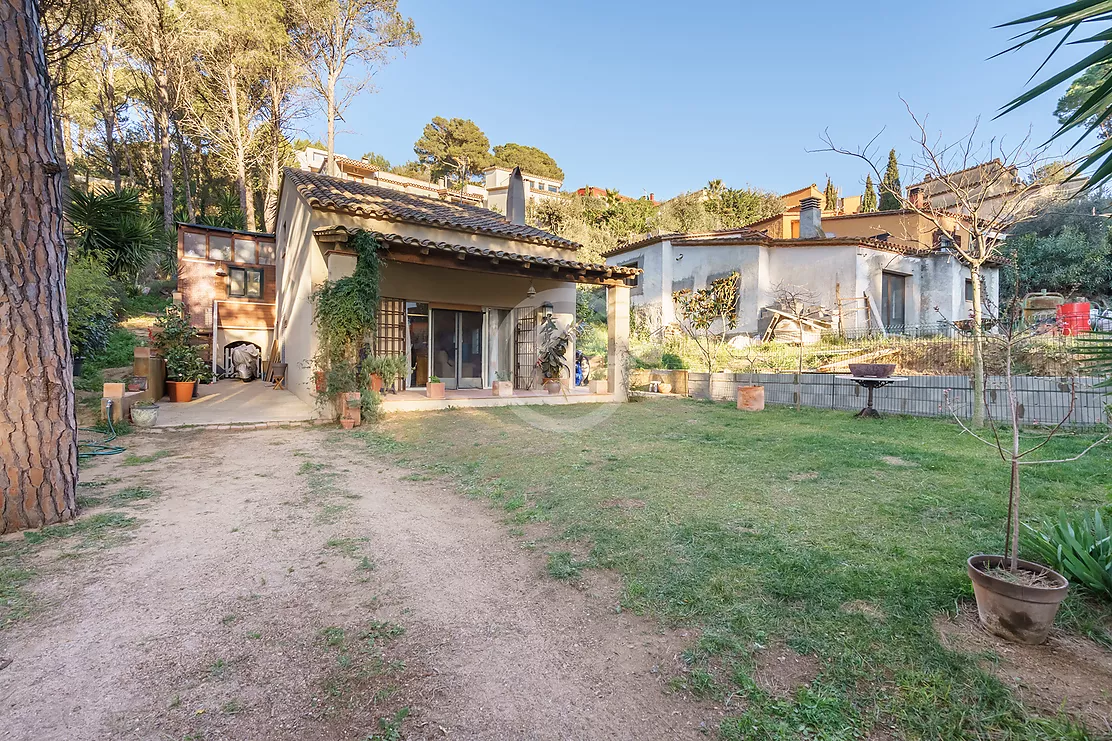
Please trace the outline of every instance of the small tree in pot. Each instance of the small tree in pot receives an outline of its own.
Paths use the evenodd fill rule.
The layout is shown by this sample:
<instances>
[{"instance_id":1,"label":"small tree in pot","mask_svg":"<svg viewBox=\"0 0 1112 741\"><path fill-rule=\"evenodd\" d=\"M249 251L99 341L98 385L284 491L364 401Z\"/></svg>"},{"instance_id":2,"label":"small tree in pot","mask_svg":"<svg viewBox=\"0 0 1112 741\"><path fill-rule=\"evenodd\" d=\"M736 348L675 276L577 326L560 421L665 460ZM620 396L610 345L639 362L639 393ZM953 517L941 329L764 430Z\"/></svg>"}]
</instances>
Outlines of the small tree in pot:
<instances>
[{"instance_id":1,"label":"small tree in pot","mask_svg":"<svg viewBox=\"0 0 1112 741\"><path fill-rule=\"evenodd\" d=\"M1106 434L1075 455L1056 459L1034 459L1028 457L1046 446L1068 421L1073 412L1076 395L1076 385L1071 380L1071 399L1069 408L1063 418L1034 444L1024 447L1021 435L1021 410L1013 370L1013 359L1018 349L1040 333L1041 327L1023 323L1021 301L1014 297L1002 310L997 333L990 338L1002 346L1005 368L1006 427L1002 428L994 418L986 395L984 412L992 433L991 438L974 431L955 412L954 417L965 433L995 449L1010 471L1009 497L1004 555L974 555L967 560L967 571L972 581L981 621L989 631L1008 640L1029 644L1041 644L1046 640L1061 602L1065 598L1069 583L1062 575L1046 566L1019 558L1021 471L1024 466L1068 463L1079 459L1109 439L1112 433Z\"/></svg>"},{"instance_id":2,"label":"small tree in pot","mask_svg":"<svg viewBox=\"0 0 1112 741\"><path fill-rule=\"evenodd\" d=\"M173 402L186 402L193 398L194 385L200 378L205 364L192 344L197 332L180 304L170 304L156 321L156 331L151 332L152 345L165 360L166 366L168 395Z\"/></svg>"}]
</instances>

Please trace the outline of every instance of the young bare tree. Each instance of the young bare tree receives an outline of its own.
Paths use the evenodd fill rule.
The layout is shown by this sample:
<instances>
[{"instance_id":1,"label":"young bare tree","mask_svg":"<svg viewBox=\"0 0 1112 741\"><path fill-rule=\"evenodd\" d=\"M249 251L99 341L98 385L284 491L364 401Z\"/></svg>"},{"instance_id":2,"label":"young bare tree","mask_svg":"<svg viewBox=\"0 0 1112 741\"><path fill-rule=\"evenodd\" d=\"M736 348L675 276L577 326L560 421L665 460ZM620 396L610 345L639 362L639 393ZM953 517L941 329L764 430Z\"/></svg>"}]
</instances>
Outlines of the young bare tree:
<instances>
[{"instance_id":1,"label":"young bare tree","mask_svg":"<svg viewBox=\"0 0 1112 741\"><path fill-rule=\"evenodd\" d=\"M673 294L678 322L681 331L694 341L704 361L708 373L713 373L729 333L737 324L737 309L740 295L739 274L735 272L727 276L713 281L703 289L684 289Z\"/></svg>"},{"instance_id":2,"label":"young bare tree","mask_svg":"<svg viewBox=\"0 0 1112 741\"><path fill-rule=\"evenodd\" d=\"M0 0L0 140L6 144L0 167L0 400L0 534L71 519L76 511L75 497L77 477L76 422L67 322L65 283L66 246L63 237L61 166L54 133L53 97L40 29L38 4L33 0Z\"/></svg>"},{"instance_id":3,"label":"young bare tree","mask_svg":"<svg viewBox=\"0 0 1112 741\"><path fill-rule=\"evenodd\" d=\"M1051 188L1032 174L1039 166L1049 161L1045 148L1031 148L1029 135L1014 145L995 138L982 142L976 122L968 135L953 143L945 143L928 132L925 117L919 118L904 101L917 133L913 138L916 147L910 161L900 163L900 168L925 184L923 188L889 194L898 200L900 207L917 213L933 226L932 244L938 249L947 249L970 270L972 285L973 386L973 425L978 428L984 424L984 357L985 335L983 279L985 265L1005 259L1001 248L1008 231L1020 222L1034 217L1038 206L1057 196L1061 189ZM862 160L883 184L886 166L877 155L876 141L880 133L863 148L852 150L836 146L827 132L822 139L830 151Z\"/></svg>"},{"instance_id":4,"label":"young bare tree","mask_svg":"<svg viewBox=\"0 0 1112 741\"><path fill-rule=\"evenodd\" d=\"M328 175L338 174L335 158L335 124L355 96L364 90L371 88L371 80L377 69L390 61L392 54L420 44L421 39L411 18L405 18L397 11L397 0L288 0L288 16L294 49L307 71L307 81L325 112L327 128ZM353 73L349 65L362 65L362 69Z\"/></svg>"},{"instance_id":5,"label":"young bare tree","mask_svg":"<svg viewBox=\"0 0 1112 741\"><path fill-rule=\"evenodd\" d=\"M810 290L804 287L781 283L775 286L775 294L776 308L797 325L799 332L797 348L796 391L796 409L800 410L802 402L802 377L805 352L805 331L807 324L819 319L822 313L822 308L818 303L816 295Z\"/></svg>"}]
</instances>

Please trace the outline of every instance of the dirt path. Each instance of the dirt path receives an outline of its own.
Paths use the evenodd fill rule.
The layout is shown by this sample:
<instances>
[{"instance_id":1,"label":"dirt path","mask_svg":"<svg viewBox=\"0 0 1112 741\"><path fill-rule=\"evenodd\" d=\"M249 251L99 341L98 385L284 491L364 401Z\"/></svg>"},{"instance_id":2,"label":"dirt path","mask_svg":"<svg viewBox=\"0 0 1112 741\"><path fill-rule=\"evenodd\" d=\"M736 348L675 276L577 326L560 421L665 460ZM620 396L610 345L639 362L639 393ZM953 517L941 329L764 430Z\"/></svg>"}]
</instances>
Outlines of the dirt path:
<instances>
[{"instance_id":1,"label":"dirt path","mask_svg":"<svg viewBox=\"0 0 1112 741\"><path fill-rule=\"evenodd\" d=\"M519 739L693 738L719 722L719 710L667 691L667 679L682 672L679 652L690 639L618 610L616 585L599 573L574 586L546 576L544 554L524 547L484 504L464 499L442 482L424 480L377 460L333 431L269 430L250 433L179 433L128 439L129 455L156 459L114 457L86 471L86 480L106 484L81 490L103 500L91 513L121 511L142 521L127 542L108 548L82 547L78 535L46 544L30 560L40 575L33 585L40 609L0 635L0 655L14 660L0 675L1 739L333 739L402 738ZM123 486L158 490L155 498L113 503Z\"/></svg>"}]
</instances>

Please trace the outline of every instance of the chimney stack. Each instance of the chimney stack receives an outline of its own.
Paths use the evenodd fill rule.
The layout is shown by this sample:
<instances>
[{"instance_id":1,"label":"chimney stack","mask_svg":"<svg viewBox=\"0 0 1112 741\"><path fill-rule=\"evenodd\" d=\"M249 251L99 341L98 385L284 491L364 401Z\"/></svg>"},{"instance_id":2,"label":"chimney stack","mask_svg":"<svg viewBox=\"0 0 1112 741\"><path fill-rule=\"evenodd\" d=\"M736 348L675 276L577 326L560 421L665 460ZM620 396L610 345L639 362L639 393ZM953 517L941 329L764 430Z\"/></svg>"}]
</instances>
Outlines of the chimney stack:
<instances>
[{"instance_id":1,"label":"chimney stack","mask_svg":"<svg viewBox=\"0 0 1112 741\"><path fill-rule=\"evenodd\" d=\"M799 238L806 239L825 238L825 233L822 228L821 217L822 213L820 199L814 196L803 198L800 203L800 217Z\"/></svg>"},{"instance_id":2,"label":"chimney stack","mask_svg":"<svg viewBox=\"0 0 1112 741\"><path fill-rule=\"evenodd\" d=\"M524 181L519 167L515 167L510 176L507 194L506 209L506 216L510 224L525 225L525 215L526 211Z\"/></svg>"}]
</instances>

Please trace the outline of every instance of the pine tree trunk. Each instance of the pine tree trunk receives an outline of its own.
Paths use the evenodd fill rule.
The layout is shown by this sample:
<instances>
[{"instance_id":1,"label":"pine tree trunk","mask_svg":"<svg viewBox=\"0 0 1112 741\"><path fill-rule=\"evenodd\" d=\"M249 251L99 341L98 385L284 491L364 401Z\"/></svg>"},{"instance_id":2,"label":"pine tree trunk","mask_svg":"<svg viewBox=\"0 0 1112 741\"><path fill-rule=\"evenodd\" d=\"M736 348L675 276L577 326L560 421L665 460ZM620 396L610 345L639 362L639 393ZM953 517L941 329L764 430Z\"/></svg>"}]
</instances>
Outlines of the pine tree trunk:
<instances>
[{"instance_id":1,"label":"pine tree trunk","mask_svg":"<svg viewBox=\"0 0 1112 741\"><path fill-rule=\"evenodd\" d=\"M77 475L76 426L65 295L66 250L62 231L61 184L53 125L52 100L34 0L0 0L0 101L4 115L0 116L0 263L0 427L0 478L4 493L0 506L0 534L71 519L75 514L75 491Z\"/></svg>"},{"instance_id":2,"label":"pine tree trunk","mask_svg":"<svg viewBox=\"0 0 1112 741\"><path fill-rule=\"evenodd\" d=\"M185 142L185 138L181 131L180 126L175 126L175 130L177 134L177 145L182 166L183 180L184 190L183 191L188 221L192 223L196 223L196 210L193 197L192 176L192 169L189 163L189 153Z\"/></svg>"},{"instance_id":3,"label":"pine tree trunk","mask_svg":"<svg viewBox=\"0 0 1112 741\"><path fill-rule=\"evenodd\" d=\"M162 48L159 37L156 33L152 38L153 58L160 61L154 67L152 76L155 89L156 110L154 111L160 151L160 179L162 194L162 207L164 227L168 231L174 228L172 145L170 132L169 89L169 81Z\"/></svg>"},{"instance_id":4,"label":"pine tree trunk","mask_svg":"<svg viewBox=\"0 0 1112 741\"><path fill-rule=\"evenodd\" d=\"M339 175L339 171L335 159L335 121L337 113L336 108L336 81L335 76L330 76L329 81L326 105L327 123L327 149L328 158L326 174L334 177Z\"/></svg>"}]
</instances>

